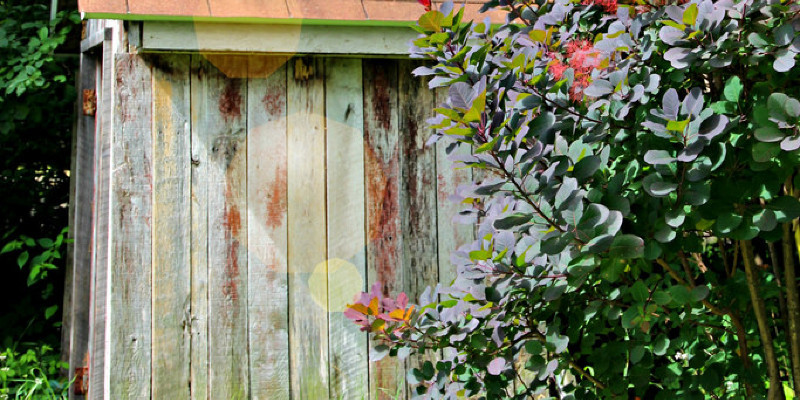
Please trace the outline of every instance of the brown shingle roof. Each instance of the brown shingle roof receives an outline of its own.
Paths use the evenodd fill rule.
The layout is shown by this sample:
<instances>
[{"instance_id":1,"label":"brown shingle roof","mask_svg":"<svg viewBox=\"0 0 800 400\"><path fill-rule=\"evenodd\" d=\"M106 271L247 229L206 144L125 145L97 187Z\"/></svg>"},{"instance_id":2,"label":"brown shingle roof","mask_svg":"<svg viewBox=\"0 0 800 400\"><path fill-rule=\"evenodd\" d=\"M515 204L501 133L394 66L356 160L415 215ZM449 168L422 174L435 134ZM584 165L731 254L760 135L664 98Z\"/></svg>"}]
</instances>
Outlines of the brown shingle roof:
<instances>
[{"instance_id":1,"label":"brown shingle roof","mask_svg":"<svg viewBox=\"0 0 800 400\"><path fill-rule=\"evenodd\" d=\"M368 21L402 22L416 21L425 10L416 0L79 0L79 10L91 17L130 19L147 19L157 16L162 19L172 17L179 19L193 18L200 19L229 18L283 20L321 20L361 22ZM464 7L467 19L483 20L487 15L477 13L483 0L462 0L455 3ZM494 23L504 22L502 13L495 12L489 15Z\"/></svg>"}]
</instances>

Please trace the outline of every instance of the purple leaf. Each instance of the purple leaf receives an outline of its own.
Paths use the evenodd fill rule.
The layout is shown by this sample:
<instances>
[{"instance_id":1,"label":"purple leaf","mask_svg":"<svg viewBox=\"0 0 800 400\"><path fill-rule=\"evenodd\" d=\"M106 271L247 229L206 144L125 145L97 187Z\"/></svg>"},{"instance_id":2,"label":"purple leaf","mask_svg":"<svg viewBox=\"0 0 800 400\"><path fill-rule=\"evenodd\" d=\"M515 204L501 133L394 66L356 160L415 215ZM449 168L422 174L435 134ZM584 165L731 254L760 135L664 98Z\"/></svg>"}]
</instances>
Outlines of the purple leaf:
<instances>
[{"instance_id":1,"label":"purple leaf","mask_svg":"<svg viewBox=\"0 0 800 400\"><path fill-rule=\"evenodd\" d=\"M671 62L671 63L674 68L681 69L688 67L695 57L692 53L690 49L677 47L667 50L664 54L664 59Z\"/></svg>"},{"instance_id":2,"label":"purple leaf","mask_svg":"<svg viewBox=\"0 0 800 400\"><path fill-rule=\"evenodd\" d=\"M505 367L506 365L506 360L500 357L498 357L491 361L487 367L489 374L494 375L500 375Z\"/></svg>"},{"instance_id":3,"label":"purple leaf","mask_svg":"<svg viewBox=\"0 0 800 400\"><path fill-rule=\"evenodd\" d=\"M670 88L665 94L663 98L662 106L666 119L673 120L677 120L679 107L680 105L680 100L677 92L675 88Z\"/></svg>"},{"instance_id":4,"label":"purple leaf","mask_svg":"<svg viewBox=\"0 0 800 400\"><path fill-rule=\"evenodd\" d=\"M607 80L597 79L589 86L584 90L584 94L588 96L597 98L608 94L613 93L614 89L613 85Z\"/></svg>"},{"instance_id":5,"label":"purple leaf","mask_svg":"<svg viewBox=\"0 0 800 400\"><path fill-rule=\"evenodd\" d=\"M652 165L657 165L668 164L673 162L677 159L670 155L668 151L662 150L650 150L645 153L644 157L644 161Z\"/></svg>"},{"instance_id":6,"label":"purple leaf","mask_svg":"<svg viewBox=\"0 0 800 400\"><path fill-rule=\"evenodd\" d=\"M449 90L449 95L452 106L457 108L468 109L470 108L472 101L472 87L468 84L464 82L457 82L452 85Z\"/></svg>"},{"instance_id":7,"label":"purple leaf","mask_svg":"<svg viewBox=\"0 0 800 400\"><path fill-rule=\"evenodd\" d=\"M795 64L794 58L796 54L787 48L781 48L776 53L776 58L773 64L774 70L778 72L786 72L792 69Z\"/></svg>"}]
</instances>

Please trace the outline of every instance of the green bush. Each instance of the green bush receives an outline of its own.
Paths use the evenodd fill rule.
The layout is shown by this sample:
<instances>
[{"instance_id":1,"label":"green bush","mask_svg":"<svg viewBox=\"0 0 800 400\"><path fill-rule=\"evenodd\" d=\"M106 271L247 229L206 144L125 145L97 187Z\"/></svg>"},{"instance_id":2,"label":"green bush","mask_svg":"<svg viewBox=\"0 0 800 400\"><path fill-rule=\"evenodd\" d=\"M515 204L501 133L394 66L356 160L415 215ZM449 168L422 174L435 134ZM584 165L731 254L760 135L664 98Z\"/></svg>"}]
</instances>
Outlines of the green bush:
<instances>
[{"instance_id":1,"label":"green bush","mask_svg":"<svg viewBox=\"0 0 800 400\"><path fill-rule=\"evenodd\" d=\"M59 353L53 353L53 349L45 344L37 347L29 348L23 353L19 353L10 347L0 354L0 399L67 399L69 394L68 386L60 376L60 370L69 367L67 363L61 362Z\"/></svg>"},{"instance_id":2,"label":"green bush","mask_svg":"<svg viewBox=\"0 0 800 400\"><path fill-rule=\"evenodd\" d=\"M441 357L407 373L416 395L431 398L456 398L463 395L523 399L541 395L564 399L625 398L659 399L784 398L800 383L800 302L796 281L800 237L800 75L793 68L800 45L800 6L795 2L747 0L642 0L625 4L612 0L491 0L482 8L506 11L509 23L463 22L451 2L420 17L412 55L432 61L414 73L430 77L430 88L447 87L448 97L429 123L437 130L434 140L445 140L455 163L474 168L474 182L461 190L464 208L459 218L477 223L478 240L454 253L458 275L450 286L428 290L413 307L402 294L392 299L377 286L352 304L346 314L376 338L375 354L405 357L412 353L439 352Z\"/></svg>"}]
</instances>

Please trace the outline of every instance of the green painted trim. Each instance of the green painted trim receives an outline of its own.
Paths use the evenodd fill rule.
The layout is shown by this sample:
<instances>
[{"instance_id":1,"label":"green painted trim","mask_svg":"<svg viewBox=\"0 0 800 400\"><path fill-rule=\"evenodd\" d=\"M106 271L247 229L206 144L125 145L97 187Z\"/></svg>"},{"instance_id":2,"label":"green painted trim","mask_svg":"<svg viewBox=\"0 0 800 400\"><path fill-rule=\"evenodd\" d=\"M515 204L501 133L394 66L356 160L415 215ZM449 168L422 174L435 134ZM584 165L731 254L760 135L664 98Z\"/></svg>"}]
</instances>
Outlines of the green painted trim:
<instances>
[{"instance_id":1,"label":"green painted trim","mask_svg":"<svg viewBox=\"0 0 800 400\"><path fill-rule=\"evenodd\" d=\"M82 13L82 19L107 19L137 21L187 22L207 22L230 23L268 24L281 25L308 25L331 26L367 26L400 27L411 28L417 21L397 21L375 20L338 20L316 19L286 18L231 17L189 16L139 14L117 13Z\"/></svg>"}]
</instances>

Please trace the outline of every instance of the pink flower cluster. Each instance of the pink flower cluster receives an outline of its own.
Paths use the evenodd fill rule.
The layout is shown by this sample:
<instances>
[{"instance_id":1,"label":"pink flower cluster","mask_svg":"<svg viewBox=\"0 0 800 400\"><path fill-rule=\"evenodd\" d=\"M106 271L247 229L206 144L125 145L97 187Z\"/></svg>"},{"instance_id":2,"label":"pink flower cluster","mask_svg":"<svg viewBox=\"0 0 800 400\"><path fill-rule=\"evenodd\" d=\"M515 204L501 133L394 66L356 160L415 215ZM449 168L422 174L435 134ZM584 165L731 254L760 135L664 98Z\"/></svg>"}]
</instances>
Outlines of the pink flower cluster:
<instances>
[{"instance_id":1,"label":"pink flower cluster","mask_svg":"<svg viewBox=\"0 0 800 400\"><path fill-rule=\"evenodd\" d=\"M360 325L362 331L375 332L385 332L399 333L407 328L415 306L408 306L408 298L406 294L401 292L396 299L383 296L380 282L375 282L369 292L359 294L354 300L355 304L349 304L343 314L349 319Z\"/></svg>"},{"instance_id":2,"label":"pink flower cluster","mask_svg":"<svg viewBox=\"0 0 800 400\"><path fill-rule=\"evenodd\" d=\"M569 91L571 101L580 102L583 98L583 90L590 85L589 81L592 70L599 68L603 60L603 54L598 50L587 40L572 40L566 44L566 56L551 52L547 54L553 59L549 66L549 71L556 80L561 80L565 71L569 68L573 68L574 74L573 83Z\"/></svg>"},{"instance_id":3,"label":"pink flower cluster","mask_svg":"<svg viewBox=\"0 0 800 400\"><path fill-rule=\"evenodd\" d=\"M582 0L582 5L596 5L602 7L605 11L609 13L616 14L617 10L617 0Z\"/></svg>"}]
</instances>

